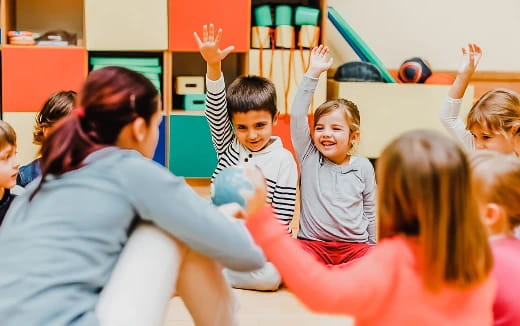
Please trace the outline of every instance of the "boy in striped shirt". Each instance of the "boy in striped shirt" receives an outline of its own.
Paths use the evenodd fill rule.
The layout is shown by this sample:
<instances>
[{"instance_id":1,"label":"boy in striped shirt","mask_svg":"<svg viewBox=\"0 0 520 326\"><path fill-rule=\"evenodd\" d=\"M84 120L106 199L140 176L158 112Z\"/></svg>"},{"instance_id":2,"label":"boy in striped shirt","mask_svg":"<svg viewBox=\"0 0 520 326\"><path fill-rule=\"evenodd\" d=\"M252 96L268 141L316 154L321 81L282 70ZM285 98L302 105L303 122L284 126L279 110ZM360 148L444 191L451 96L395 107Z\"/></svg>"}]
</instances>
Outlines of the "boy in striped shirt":
<instances>
[{"instance_id":1,"label":"boy in striped shirt","mask_svg":"<svg viewBox=\"0 0 520 326\"><path fill-rule=\"evenodd\" d=\"M294 213L297 179L297 166L291 153L284 148L280 138L272 135L272 130L277 121L278 113L276 106L276 93L274 85L267 79L255 76L243 76L236 79L229 87L226 95L225 85L221 69L221 61L234 49L233 45L221 50L219 44L222 33L220 28L216 34L213 25L204 25L202 40L194 33L201 54L207 64L206 86L207 90L205 114L210 128L212 139L218 158L217 166L213 174L212 179L224 168L237 165L243 166L256 165L261 169L266 179L268 194L268 201L273 207L276 215L288 228ZM277 290L280 284L279 274L269 262L263 269L249 273L239 273L225 269L224 273L233 287L261 290Z\"/></svg>"}]
</instances>

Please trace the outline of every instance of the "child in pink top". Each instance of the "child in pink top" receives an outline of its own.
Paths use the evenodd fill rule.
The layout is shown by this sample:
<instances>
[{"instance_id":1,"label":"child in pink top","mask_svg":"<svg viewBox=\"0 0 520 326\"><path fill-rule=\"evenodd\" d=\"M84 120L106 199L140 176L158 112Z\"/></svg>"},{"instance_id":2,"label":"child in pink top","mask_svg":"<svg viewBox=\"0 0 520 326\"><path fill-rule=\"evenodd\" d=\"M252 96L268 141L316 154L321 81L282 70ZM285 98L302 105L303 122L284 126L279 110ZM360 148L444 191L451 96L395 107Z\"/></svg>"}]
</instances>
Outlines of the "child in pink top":
<instances>
[{"instance_id":1,"label":"child in pink top","mask_svg":"<svg viewBox=\"0 0 520 326\"><path fill-rule=\"evenodd\" d=\"M506 326L520 325L520 239L513 237L513 229L520 225L520 159L512 155L507 155L489 151L475 153L472 158L473 172L473 180L481 212L481 217L489 232L494 261L494 273L498 286L495 301L493 308L495 325Z\"/></svg>"},{"instance_id":2,"label":"child in pink top","mask_svg":"<svg viewBox=\"0 0 520 326\"><path fill-rule=\"evenodd\" d=\"M315 259L300 246L297 241L287 236L285 230L274 218L261 214L248 219L246 224L257 244L262 247L267 258L277 267L287 287L312 310L324 313L351 315L356 318L356 325L490 325L493 319L492 308L496 285L491 275L492 259L485 229L479 221L478 209L472 193L469 163L462 149L447 137L432 131L413 131L404 134L389 144L380 157L377 165L378 189L377 200L380 242L365 256L346 266L328 266Z\"/></svg>"}]
</instances>

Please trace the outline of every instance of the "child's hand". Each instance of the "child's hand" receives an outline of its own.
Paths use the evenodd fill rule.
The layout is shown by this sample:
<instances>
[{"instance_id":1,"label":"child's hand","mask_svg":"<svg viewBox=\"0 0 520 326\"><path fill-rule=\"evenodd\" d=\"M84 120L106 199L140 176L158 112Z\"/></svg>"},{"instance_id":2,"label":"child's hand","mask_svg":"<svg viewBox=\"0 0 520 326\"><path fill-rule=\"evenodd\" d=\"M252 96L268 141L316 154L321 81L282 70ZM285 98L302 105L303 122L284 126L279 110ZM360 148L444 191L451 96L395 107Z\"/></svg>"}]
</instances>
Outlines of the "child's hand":
<instances>
[{"instance_id":1,"label":"child's hand","mask_svg":"<svg viewBox=\"0 0 520 326\"><path fill-rule=\"evenodd\" d=\"M228 216L236 218L243 219L247 216L245 211L239 204L235 203L229 203L219 206L218 208L221 212Z\"/></svg>"},{"instance_id":2,"label":"child's hand","mask_svg":"<svg viewBox=\"0 0 520 326\"><path fill-rule=\"evenodd\" d=\"M468 43L468 48L462 48L462 52L463 56L458 70L458 74L470 76L474 73L482 55L481 48L477 45L472 43Z\"/></svg>"},{"instance_id":3,"label":"child's hand","mask_svg":"<svg viewBox=\"0 0 520 326\"><path fill-rule=\"evenodd\" d=\"M326 71L331 67L333 60L332 58L327 58L329 51L327 46L320 45L319 47L314 47L311 52L310 61L309 67L307 71L307 75L311 77L318 78L322 72Z\"/></svg>"},{"instance_id":4,"label":"child's hand","mask_svg":"<svg viewBox=\"0 0 520 326\"><path fill-rule=\"evenodd\" d=\"M243 194L246 201L246 206L247 216L251 215L255 213L259 210L266 205L267 192L265 179L263 175L258 167L248 167L244 172L246 176L253 186L253 192L248 192L247 194Z\"/></svg>"},{"instance_id":5,"label":"child's hand","mask_svg":"<svg viewBox=\"0 0 520 326\"><path fill-rule=\"evenodd\" d=\"M200 53L208 65L212 65L219 64L234 48L234 46L230 46L222 50L218 48L221 39L222 33L222 29L219 28L215 36L215 29L213 24L209 24L209 29L207 25L203 25L202 41L197 32L194 32L194 36L199 48Z\"/></svg>"}]
</instances>

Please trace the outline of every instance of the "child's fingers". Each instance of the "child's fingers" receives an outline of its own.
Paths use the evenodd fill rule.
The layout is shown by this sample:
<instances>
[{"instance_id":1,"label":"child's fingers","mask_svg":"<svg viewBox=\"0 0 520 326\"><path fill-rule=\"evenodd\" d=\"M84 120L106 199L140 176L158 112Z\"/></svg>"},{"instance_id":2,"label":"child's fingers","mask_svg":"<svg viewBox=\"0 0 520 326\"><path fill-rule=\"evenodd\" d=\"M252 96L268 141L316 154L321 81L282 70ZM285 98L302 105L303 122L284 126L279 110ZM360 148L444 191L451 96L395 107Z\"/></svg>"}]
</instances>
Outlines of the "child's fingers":
<instances>
[{"instance_id":1,"label":"child's fingers","mask_svg":"<svg viewBox=\"0 0 520 326\"><path fill-rule=\"evenodd\" d=\"M208 39L208 27L207 25L203 25L203 40L205 43Z\"/></svg>"},{"instance_id":2,"label":"child's fingers","mask_svg":"<svg viewBox=\"0 0 520 326\"><path fill-rule=\"evenodd\" d=\"M209 24L209 31L208 33L209 41L213 41L214 39L214 26L213 24Z\"/></svg>"},{"instance_id":3,"label":"child's fingers","mask_svg":"<svg viewBox=\"0 0 520 326\"><path fill-rule=\"evenodd\" d=\"M328 52L328 48L325 46L323 46L321 50L321 53L324 57Z\"/></svg>"},{"instance_id":4,"label":"child's fingers","mask_svg":"<svg viewBox=\"0 0 520 326\"><path fill-rule=\"evenodd\" d=\"M477 54L482 54L482 52L481 48L477 45L475 43L475 52L479 53Z\"/></svg>"},{"instance_id":5,"label":"child's fingers","mask_svg":"<svg viewBox=\"0 0 520 326\"><path fill-rule=\"evenodd\" d=\"M230 52L234 50L234 46L232 45L230 46L229 46L223 50L221 52L223 56L223 57L227 56Z\"/></svg>"},{"instance_id":6,"label":"child's fingers","mask_svg":"<svg viewBox=\"0 0 520 326\"><path fill-rule=\"evenodd\" d=\"M215 43L218 45L221 39L222 33L222 28L219 28L216 35L215 39Z\"/></svg>"},{"instance_id":7,"label":"child's fingers","mask_svg":"<svg viewBox=\"0 0 520 326\"><path fill-rule=\"evenodd\" d=\"M198 32L194 32L193 34L199 48L202 46L202 42L200 38L197 33Z\"/></svg>"}]
</instances>

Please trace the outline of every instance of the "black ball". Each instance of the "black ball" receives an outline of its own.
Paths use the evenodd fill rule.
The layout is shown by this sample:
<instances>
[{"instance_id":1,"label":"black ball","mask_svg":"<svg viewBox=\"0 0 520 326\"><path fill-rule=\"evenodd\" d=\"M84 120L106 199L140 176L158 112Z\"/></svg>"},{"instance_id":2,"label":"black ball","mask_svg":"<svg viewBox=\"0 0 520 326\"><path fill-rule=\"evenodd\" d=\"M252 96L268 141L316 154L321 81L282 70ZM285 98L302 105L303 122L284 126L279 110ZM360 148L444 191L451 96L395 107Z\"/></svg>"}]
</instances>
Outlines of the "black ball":
<instances>
[{"instance_id":1,"label":"black ball","mask_svg":"<svg viewBox=\"0 0 520 326\"><path fill-rule=\"evenodd\" d=\"M431 76L432 72L429 63L421 58L416 57L405 60L400 67L398 72L398 76L401 81L405 83L424 83L427 78Z\"/></svg>"}]
</instances>

